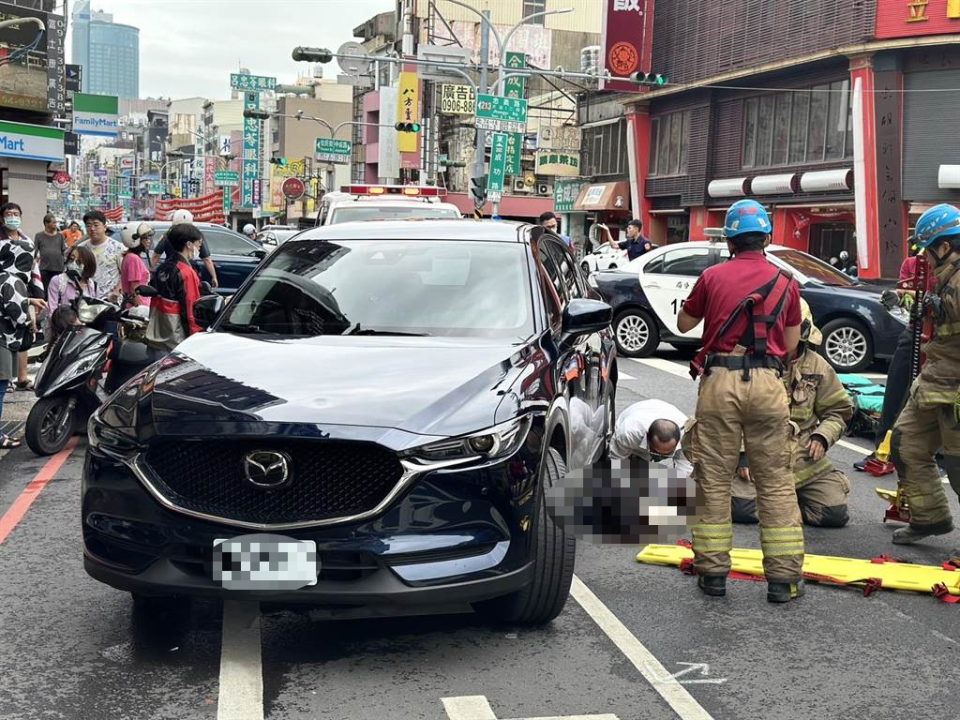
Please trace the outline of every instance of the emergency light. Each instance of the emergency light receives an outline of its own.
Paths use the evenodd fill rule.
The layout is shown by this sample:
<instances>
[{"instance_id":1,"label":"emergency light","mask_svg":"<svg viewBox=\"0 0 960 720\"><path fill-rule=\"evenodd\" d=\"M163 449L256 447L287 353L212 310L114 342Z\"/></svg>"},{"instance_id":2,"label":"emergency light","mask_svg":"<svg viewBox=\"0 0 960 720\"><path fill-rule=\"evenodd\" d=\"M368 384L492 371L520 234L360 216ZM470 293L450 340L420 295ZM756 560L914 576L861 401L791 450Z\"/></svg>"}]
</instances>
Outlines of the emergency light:
<instances>
[{"instance_id":1,"label":"emergency light","mask_svg":"<svg viewBox=\"0 0 960 720\"><path fill-rule=\"evenodd\" d=\"M410 197L446 197L447 191L443 188L406 185L346 185L341 187L341 192L353 195L402 195Z\"/></svg>"}]
</instances>

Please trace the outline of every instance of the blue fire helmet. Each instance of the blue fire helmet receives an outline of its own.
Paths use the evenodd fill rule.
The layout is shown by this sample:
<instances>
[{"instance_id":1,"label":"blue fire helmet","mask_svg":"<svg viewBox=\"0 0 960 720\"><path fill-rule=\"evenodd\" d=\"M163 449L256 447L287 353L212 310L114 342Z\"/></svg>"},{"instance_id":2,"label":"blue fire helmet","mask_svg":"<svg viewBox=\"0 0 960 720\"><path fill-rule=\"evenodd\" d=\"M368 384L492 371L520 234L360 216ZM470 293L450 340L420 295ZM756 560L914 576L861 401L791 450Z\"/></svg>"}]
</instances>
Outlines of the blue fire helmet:
<instances>
[{"instance_id":1,"label":"blue fire helmet","mask_svg":"<svg viewBox=\"0 0 960 720\"><path fill-rule=\"evenodd\" d=\"M960 209L948 204L939 204L923 213L917 222L915 230L916 243L922 248L929 248L947 237L960 235Z\"/></svg>"},{"instance_id":2,"label":"blue fire helmet","mask_svg":"<svg viewBox=\"0 0 960 720\"><path fill-rule=\"evenodd\" d=\"M748 233L770 234L772 230L772 224L766 211L761 204L753 200L742 200L733 204L729 209L726 215L724 231L725 237L729 239Z\"/></svg>"}]
</instances>

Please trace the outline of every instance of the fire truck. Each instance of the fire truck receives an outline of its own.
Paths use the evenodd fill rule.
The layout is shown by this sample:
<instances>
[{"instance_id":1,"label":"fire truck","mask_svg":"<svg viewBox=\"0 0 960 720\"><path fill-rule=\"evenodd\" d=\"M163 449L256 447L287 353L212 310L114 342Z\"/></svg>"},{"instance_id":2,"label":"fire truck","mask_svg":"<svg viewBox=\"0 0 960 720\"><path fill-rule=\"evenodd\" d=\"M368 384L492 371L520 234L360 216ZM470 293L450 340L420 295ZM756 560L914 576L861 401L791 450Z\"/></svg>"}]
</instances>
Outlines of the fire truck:
<instances>
[{"instance_id":1,"label":"fire truck","mask_svg":"<svg viewBox=\"0 0 960 720\"><path fill-rule=\"evenodd\" d=\"M441 201L446 195L446 189L434 187L407 185L346 185L338 192L329 192L324 195L316 220L317 226L359 221L440 218L460 218L461 214L457 206Z\"/></svg>"}]
</instances>

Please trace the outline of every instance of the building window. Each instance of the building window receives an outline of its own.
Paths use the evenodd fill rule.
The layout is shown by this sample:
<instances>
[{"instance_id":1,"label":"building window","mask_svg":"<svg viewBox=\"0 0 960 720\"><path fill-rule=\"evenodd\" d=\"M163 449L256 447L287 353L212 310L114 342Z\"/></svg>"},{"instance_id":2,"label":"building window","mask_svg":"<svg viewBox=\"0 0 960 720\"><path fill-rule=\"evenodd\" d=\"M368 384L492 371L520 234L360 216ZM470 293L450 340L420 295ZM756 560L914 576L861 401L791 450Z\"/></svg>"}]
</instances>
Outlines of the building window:
<instances>
[{"instance_id":1,"label":"building window","mask_svg":"<svg viewBox=\"0 0 960 720\"><path fill-rule=\"evenodd\" d=\"M546 11L546 0L524 0L523 5L523 12L522 17L527 17L532 14ZM527 23L542 25L544 24L545 16L540 16L532 19Z\"/></svg>"},{"instance_id":2,"label":"building window","mask_svg":"<svg viewBox=\"0 0 960 720\"><path fill-rule=\"evenodd\" d=\"M584 128L582 136L582 146L584 174L588 176L611 176L628 174L627 157L626 123L622 120L597 126Z\"/></svg>"},{"instance_id":3,"label":"building window","mask_svg":"<svg viewBox=\"0 0 960 720\"><path fill-rule=\"evenodd\" d=\"M660 177L685 175L687 171L687 163L690 128L690 111L656 117L651 119L650 142L650 156L648 172L650 177Z\"/></svg>"},{"instance_id":4,"label":"building window","mask_svg":"<svg viewBox=\"0 0 960 720\"><path fill-rule=\"evenodd\" d=\"M800 164L812 164L841 160L852 157L853 152L852 129L852 107L849 80L826 83L802 91L773 93L745 100L744 108L742 163L743 168L761 168Z\"/></svg>"}]
</instances>

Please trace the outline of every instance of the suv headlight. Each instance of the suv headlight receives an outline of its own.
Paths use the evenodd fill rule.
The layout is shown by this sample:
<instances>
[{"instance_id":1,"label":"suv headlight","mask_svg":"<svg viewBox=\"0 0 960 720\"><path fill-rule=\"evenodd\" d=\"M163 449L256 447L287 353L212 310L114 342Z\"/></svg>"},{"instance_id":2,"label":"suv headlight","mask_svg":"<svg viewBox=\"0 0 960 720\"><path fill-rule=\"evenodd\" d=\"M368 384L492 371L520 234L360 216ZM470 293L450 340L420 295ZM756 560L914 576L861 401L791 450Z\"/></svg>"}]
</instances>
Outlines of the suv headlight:
<instances>
[{"instance_id":1,"label":"suv headlight","mask_svg":"<svg viewBox=\"0 0 960 720\"><path fill-rule=\"evenodd\" d=\"M413 449L410 453L411 458L418 460L423 464L442 463L447 464L451 461L461 461L465 463L473 461L485 462L510 456L516 452L525 440L531 425L531 415L524 415L491 428L467 435L435 442Z\"/></svg>"}]
</instances>

